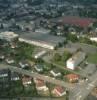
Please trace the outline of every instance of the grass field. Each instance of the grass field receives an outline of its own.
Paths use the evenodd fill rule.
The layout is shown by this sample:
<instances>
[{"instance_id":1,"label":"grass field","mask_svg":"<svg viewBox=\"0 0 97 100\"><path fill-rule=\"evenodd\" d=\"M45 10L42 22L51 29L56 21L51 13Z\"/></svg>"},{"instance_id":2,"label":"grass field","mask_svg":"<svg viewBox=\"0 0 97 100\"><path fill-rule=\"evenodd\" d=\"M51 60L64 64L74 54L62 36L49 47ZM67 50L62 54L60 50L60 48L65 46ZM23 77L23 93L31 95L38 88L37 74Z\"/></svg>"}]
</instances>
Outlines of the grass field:
<instances>
[{"instance_id":1,"label":"grass field","mask_svg":"<svg viewBox=\"0 0 97 100\"><path fill-rule=\"evenodd\" d=\"M88 55L87 62L97 64L97 53L93 54Z\"/></svg>"}]
</instances>

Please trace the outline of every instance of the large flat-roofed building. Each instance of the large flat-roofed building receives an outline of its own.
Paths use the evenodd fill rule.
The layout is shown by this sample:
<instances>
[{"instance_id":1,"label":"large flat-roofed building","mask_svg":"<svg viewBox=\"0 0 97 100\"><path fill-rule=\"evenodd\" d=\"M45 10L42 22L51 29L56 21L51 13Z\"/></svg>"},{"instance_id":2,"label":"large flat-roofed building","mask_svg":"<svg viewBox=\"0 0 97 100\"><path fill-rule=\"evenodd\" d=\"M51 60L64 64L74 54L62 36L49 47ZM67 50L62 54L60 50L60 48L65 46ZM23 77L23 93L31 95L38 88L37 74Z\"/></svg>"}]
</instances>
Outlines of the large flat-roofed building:
<instances>
[{"instance_id":1,"label":"large flat-roofed building","mask_svg":"<svg viewBox=\"0 0 97 100\"><path fill-rule=\"evenodd\" d=\"M47 33L48 34L41 33L37 32L39 33L35 32L31 32L27 33L24 33L20 35L19 41L25 42L31 44L45 48L53 50L56 46L58 46L59 43L63 43L65 39L66 38L55 36L53 36Z\"/></svg>"},{"instance_id":2,"label":"large flat-roofed building","mask_svg":"<svg viewBox=\"0 0 97 100\"><path fill-rule=\"evenodd\" d=\"M10 42L18 39L18 34L13 33L15 32L11 32L5 31L7 32L1 32L0 35L0 39L6 40L6 41Z\"/></svg>"},{"instance_id":3,"label":"large flat-roofed building","mask_svg":"<svg viewBox=\"0 0 97 100\"><path fill-rule=\"evenodd\" d=\"M83 52L78 52L74 55L69 59L68 59L66 63L67 67L68 68L74 70L85 58L86 54Z\"/></svg>"}]
</instances>

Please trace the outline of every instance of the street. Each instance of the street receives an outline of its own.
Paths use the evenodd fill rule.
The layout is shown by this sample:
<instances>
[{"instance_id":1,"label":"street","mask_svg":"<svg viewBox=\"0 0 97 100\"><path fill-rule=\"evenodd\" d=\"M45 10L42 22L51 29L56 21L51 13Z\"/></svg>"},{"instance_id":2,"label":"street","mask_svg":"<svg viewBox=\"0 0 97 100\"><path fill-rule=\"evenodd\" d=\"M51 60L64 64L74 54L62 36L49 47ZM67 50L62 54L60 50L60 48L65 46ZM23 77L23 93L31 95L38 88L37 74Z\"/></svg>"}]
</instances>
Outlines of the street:
<instances>
[{"instance_id":1,"label":"street","mask_svg":"<svg viewBox=\"0 0 97 100\"><path fill-rule=\"evenodd\" d=\"M8 69L12 70L11 71L19 73L25 75L35 78L43 80L46 82L47 82L57 85L62 86L66 88L70 89L74 86L72 84L59 80L56 79L48 76L46 76L36 73L33 72L33 73L30 71L22 69L17 67L4 64L0 64L0 68L2 68L4 67L2 66L7 66L5 67L4 68Z\"/></svg>"},{"instance_id":2,"label":"street","mask_svg":"<svg viewBox=\"0 0 97 100\"><path fill-rule=\"evenodd\" d=\"M75 87L71 92L69 98L69 100L84 100L89 94L93 89L94 88L97 86L97 70L89 79L89 81L84 83L81 87L81 85L76 85Z\"/></svg>"},{"instance_id":3,"label":"street","mask_svg":"<svg viewBox=\"0 0 97 100\"><path fill-rule=\"evenodd\" d=\"M22 74L32 77L40 79L45 81L46 82L52 83L53 84L62 86L69 89L70 91L69 100L84 100L89 94L93 89L93 88L97 86L97 71L90 77L88 81L86 81L82 84L76 84L75 86L69 83L67 83L63 81L57 80L51 77L42 75L37 73L32 73L29 71L19 68L12 66L11 66L4 64L0 64L0 69L3 69L4 66L4 70L6 67L6 69L10 69L12 71Z\"/></svg>"}]
</instances>

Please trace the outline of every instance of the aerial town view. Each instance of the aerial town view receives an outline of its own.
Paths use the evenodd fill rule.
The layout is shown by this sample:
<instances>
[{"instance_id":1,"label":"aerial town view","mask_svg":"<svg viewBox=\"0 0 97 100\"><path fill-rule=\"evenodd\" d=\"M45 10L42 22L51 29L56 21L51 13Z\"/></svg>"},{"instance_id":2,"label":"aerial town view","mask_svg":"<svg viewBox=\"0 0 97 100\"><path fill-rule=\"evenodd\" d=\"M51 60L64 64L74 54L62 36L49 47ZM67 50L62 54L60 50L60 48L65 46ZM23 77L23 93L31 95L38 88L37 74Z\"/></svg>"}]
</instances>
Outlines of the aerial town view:
<instances>
[{"instance_id":1,"label":"aerial town view","mask_svg":"<svg viewBox=\"0 0 97 100\"><path fill-rule=\"evenodd\" d=\"M97 0L0 0L0 100L97 100Z\"/></svg>"}]
</instances>

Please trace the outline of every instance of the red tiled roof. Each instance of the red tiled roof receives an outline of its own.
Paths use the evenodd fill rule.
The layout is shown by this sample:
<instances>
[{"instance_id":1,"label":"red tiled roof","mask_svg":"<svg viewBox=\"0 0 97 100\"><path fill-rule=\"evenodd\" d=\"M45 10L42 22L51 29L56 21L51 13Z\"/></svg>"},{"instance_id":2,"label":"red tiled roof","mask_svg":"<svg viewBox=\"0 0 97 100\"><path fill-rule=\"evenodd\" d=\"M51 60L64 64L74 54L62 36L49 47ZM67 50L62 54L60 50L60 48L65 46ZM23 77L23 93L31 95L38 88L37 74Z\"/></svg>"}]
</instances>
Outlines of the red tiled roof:
<instances>
[{"instance_id":1,"label":"red tiled roof","mask_svg":"<svg viewBox=\"0 0 97 100\"><path fill-rule=\"evenodd\" d=\"M41 87L45 85L45 82L43 80L37 79L36 80L36 85L37 87Z\"/></svg>"},{"instance_id":2,"label":"red tiled roof","mask_svg":"<svg viewBox=\"0 0 97 100\"><path fill-rule=\"evenodd\" d=\"M89 18L84 18L76 17L72 16L74 17L68 16L66 16L61 20L63 24L69 24L82 27L87 27L92 23L96 21L95 19Z\"/></svg>"},{"instance_id":3,"label":"red tiled roof","mask_svg":"<svg viewBox=\"0 0 97 100\"><path fill-rule=\"evenodd\" d=\"M56 89L59 93L63 93L64 92L64 88L60 86L56 86L58 87L55 87L55 91Z\"/></svg>"},{"instance_id":4,"label":"red tiled roof","mask_svg":"<svg viewBox=\"0 0 97 100\"><path fill-rule=\"evenodd\" d=\"M79 78L79 76L75 74L68 74L66 77L69 79L75 79Z\"/></svg>"}]
</instances>

